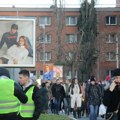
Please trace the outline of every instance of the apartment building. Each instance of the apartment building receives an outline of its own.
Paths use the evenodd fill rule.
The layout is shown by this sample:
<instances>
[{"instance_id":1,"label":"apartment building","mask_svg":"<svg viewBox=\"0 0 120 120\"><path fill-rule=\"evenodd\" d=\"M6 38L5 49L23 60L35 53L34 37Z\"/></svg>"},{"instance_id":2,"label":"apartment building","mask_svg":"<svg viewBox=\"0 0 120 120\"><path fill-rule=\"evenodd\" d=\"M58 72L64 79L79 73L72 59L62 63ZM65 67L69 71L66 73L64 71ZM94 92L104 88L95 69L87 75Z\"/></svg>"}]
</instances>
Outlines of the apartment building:
<instances>
[{"instance_id":1,"label":"apartment building","mask_svg":"<svg viewBox=\"0 0 120 120\"><path fill-rule=\"evenodd\" d=\"M3 17L9 17L7 16L14 17L34 17L36 20L36 63L35 67L27 68L31 72L38 77L42 74L43 74L43 64L46 63L48 64L51 63L55 64L56 60L57 44L56 40L57 40L56 30L56 26L54 8L17 8L13 7L15 8L0 8L0 16ZM102 80L106 78L104 77L109 74L110 75L112 75L112 70L119 66L119 60L120 56L119 52L120 48L119 42L120 36L120 9L117 7L113 8L96 8L97 14L97 22L98 30L97 45L99 52L98 50L99 55L94 68L94 73L98 80ZM63 21L60 22L64 23L64 26L61 34L62 42L62 43L66 43L65 45L69 46L70 48L74 47L72 46L77 43L78 37L78 32L76 24L77 24L77 19L80 13L79 12L79 8L65 8L64 17ZM71 72L68 68L68 70L64 72L64 75L70 78L71 74ZM43 35L44 32L45 36L45 39L42 39ZM68 51L68 53L70 57L72 53ZM43 52L45 52L45 59L43 56ZM63 47L66 48L63 50L67 50L67 47Z\"/></svg>"}]
</instances>

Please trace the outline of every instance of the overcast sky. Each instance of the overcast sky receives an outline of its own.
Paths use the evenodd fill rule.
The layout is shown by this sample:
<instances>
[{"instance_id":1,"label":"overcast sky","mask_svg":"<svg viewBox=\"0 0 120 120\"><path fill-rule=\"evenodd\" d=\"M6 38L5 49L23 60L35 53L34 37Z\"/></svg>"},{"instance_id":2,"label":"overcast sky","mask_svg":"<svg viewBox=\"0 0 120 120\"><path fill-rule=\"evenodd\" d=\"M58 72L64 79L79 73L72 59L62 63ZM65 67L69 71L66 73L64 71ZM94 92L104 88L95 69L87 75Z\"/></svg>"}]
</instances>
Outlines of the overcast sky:
<instances>
[{"instance_id":1,"label":"overcast sky","mask_svg":"<svg viewBox=\"0 0 120 120\"><path fill-rule=\"evenodd\" d=\"M25 6L40 7L47 7L53 4L53 0L0 0L0 6L1 6L5 7L3 6L9 6L16 5L16 7L19 6ZM97 4L98 8L99 6L110 7L115 6L116 0L96 0L98 1ZM82 0L65 0L65 4L67 4L64 6L69 7L79 7L80 1Z\"/></svg>"}]
</instances>

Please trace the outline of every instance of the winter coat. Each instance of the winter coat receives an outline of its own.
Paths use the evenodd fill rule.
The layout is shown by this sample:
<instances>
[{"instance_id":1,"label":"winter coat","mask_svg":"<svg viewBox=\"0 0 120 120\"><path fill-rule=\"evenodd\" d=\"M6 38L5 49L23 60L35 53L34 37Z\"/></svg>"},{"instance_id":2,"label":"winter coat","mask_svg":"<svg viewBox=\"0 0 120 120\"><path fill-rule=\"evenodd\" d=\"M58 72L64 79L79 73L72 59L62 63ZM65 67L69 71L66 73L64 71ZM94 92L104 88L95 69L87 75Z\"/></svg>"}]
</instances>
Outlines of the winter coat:
<instances>
[{"instance_id":1,"label":"winter coat","mask_svg":"<svg viewBox=\"0 0 120 120\"><path fill-rule=\"evenodd\" d=\"M71 102L71 108L76 108L74 107L80 108L82 103L82 97L81 86L80 88L79 84L73 84L75 85L72 84L70 88L70 92Z\"/></svg>"},{"instance_id":2,"label":"winter coat","mask_svg":"<svg viewBox=\"0 0 120 120\"><path fill-rule=\"evenodd\" d=\"M112 91L114 92L109 91L109 89L104 92L103 102L106 107L107 105L107 113L113 112L117 110L117 109L119 110L118 113L118 120L120 120L120 105L119 106L119 109L118 106L119 103L120 104L120 90L120 86L116 86L114 90Z\"/></svg>"},{"instance_id":3,"label":"winter coat","mask_svg":"<svg viewBox=\"0 0 120 120\"><path fill-rule=\"evenodd\" d=\"M70 88L71 84L65 84L63 85L65 92L65 96L66 98L70 98L69 91L70 93Z\"/></svg>"},{"instance_id":4,"label":"winter coat","mask_svg":"<svg viewBox=\"0 0 120 120\"><path fill-rule=\"evenodd\" d=\"M49 99L48 96L48 92L47 88L43 87L41 89L40 87L40 92L42 104L42 111L49 109L48 108L48 103Z\"/></svg>"},{"instance_id":5,"label":"winter coat","mask_svg":"<svg viewBox=\"0 0 120 120\"><path fill-rule=\"evenodd\" d=\"M48 98L51 99L52 97L52 91L51 90L52 86L49 86L48 89Z\"/></svg>"},{"instance_id":6,"label":"winter coat","mask_svg":"<svg viewBox=\"0 0 120 120\"><path fill-rule=\"evenodd\" d=\"M90 85L88 90L87 93L87 98L89 105L99 105L101 101L102 96L101 93L100 89L98 85Z\"/></svg>"},{"instance_id":7,"label":"winter coat","mask_svg":"<svg viewBox=\"0 0 120 120\"><path fill-rule=\"evenodd\" d=\"M63 99L65 96L65 91L63 86L59 84L54 84L52 87L52 91L53 97L58 98L56 99L60 98Z\"/></svg>"}]
</instances>

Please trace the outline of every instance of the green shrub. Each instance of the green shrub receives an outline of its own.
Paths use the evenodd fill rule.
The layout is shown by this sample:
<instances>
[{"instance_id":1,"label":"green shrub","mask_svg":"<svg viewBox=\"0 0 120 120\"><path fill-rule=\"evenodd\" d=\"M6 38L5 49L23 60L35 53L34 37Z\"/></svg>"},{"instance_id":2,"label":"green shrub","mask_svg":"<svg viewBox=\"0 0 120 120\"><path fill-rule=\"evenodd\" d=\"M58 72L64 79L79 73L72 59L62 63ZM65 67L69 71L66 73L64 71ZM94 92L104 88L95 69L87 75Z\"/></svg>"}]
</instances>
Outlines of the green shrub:
<instances>
[{"instance_id":1,"label":"green shrub","mask_svg":"<svg viewBox=\"0 0 120 120\"><path fill-rule=\"evenodd\" d=\"M49 114L41 114L40 118L38 119L41 120L73 120L71 119L66 116L59 115Z\"/></svg>"}]
</instances>

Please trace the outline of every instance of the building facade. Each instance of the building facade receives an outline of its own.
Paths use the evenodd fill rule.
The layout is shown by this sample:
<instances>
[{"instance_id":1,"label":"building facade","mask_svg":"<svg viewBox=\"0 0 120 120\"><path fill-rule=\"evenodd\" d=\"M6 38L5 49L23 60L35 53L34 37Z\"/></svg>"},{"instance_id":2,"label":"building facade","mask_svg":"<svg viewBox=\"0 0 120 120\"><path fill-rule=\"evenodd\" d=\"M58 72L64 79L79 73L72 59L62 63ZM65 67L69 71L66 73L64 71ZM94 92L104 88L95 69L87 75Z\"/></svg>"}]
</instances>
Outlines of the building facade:
<instances>
[{"instance_id":1,"label":"building facade","mask_svg":"<svg viewBox=\"0 0 120 120\"><path fill-rule=\"evenodd\" d=\"M48 64L52 63L55 64L56 62L57 52L60 52L58 48L59 47L60 47L58 43L57 44L58 38L58 32L55 32L58 30L59 24L56 23L56 18L54 10L54 8L0 8L0 16L3 17L31 17L35 17L36 19L36 63L35 67L27 68L29 71L38 77L43 74L43 64ZM120 12L119 8L115 7L117 8L96 8L97 12L98 30L97 44L98 52L98 58L94 69L94 73L98 80L102 80L106 77L105 76L109 74L110 75L112 74L112 70L119 66L119 54L116 52L120 49L119 43L120 17ZM65 8L64 13L61 19L61 24L63 24L62 28L61 37L60 35L61 39L62 47L63 53L67 54L70 58L72 55L71 51L75 49L74 48L73 46L78 43L77 42L79 38L78 32L76 24L77 24L77 19L80 13L79 12L79 8ZM70 78L71 74L71 72L68 68L64 73L64 75ZM118 46L118 50L116 48L117 44ZM117 40L118 38L118 42L116 42Z\"/></svg>"},{"instance_id":2,"label":"building facade","mask_svg":"<svg viewBox=\"0 0 120 120\"><path fill-rule=\"evenodd\" d=\"M119 8L99 8L101 9L97 9L98 23L98 30L99 36L98 34L99 47L98 45L99 51L98 63L99 71L99 78L104 79L105 76L109 74L110 75L112 75L112 70L119 67L120 63L119 65L120 53L119 54L120 47L119 43L120 39L120 12Z\"/></svg>"},{"instance_id":3,"label":"building facade","mask_svg":"<svg viewBox=\"0 0 120 120\"><path fill-rule=\"evenodd\" d=\"M120 7L120 0L116 0L116 7Z\"/></svg>"},{"instance_id":4,"label":"building facade","mask_svg":"<svg viewBox=\"0 0 120 120\"><path fill-rule=\"evenodd\" d=\"M62 13L62 17L58 17L61 19L60 23L64 25L62 26L61 26L57 23L56 18L56 14L54 11L54 7L52 8L1 8L0 11L0 16L3 17L17 17L18 19L22 17L34 17L36 20L36 63L35 67L27 68L29 71L38 77L43 74L43 65L46 64L54 64L56 61L57 52L59 52L61 51L57 48L59 47L58 38L59 36L56 34L60 34L59 33L55 31L61 31L60 36L62 46L60 47L64 48L64 50L63 52L67 50L66 54L67 53L70 57L71 55L71 53L73 44L76 44L78 39L78 32L76 24L77 24L77 18L79 15L79 9L64 9L66 10ZM69 78L70 76L70 71L69 71L65 73L67 74L68 73ZM64 28L59 29L57 28L62 27Z\"/></svg>"}]
</instances>

